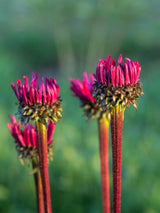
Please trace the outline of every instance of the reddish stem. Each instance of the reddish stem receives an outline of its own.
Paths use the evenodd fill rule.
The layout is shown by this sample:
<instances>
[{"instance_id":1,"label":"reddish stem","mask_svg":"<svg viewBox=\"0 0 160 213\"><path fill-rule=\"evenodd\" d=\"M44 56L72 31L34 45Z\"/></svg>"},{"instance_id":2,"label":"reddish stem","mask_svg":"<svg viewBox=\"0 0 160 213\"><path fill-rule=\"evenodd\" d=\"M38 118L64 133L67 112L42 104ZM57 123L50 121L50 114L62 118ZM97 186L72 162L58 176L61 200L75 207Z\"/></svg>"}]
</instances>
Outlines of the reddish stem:
<instances>
[{"instance_id":1,"label":"reddish stem","mask_svg":"<svg viewBox=\"0 0 160 213\"><path fill-rule=\"evenodd\" d=\"M42 182L40 174L40 171L39 171L34 174L34 178L35 182L36 190L37 203L38 213L44 213L44 204L43 197ZM39 167L39 162L38 164L37 160L33 160L32 163L33 170L34 169Z\"/></svg>"},{"instance_id":2,"label":"reddish stem","mask_svg":"<svg viewBox=\"0 0 160 213\"><path fill-rule=\"evenodd\" d=\"M120 113L118 108L114 108L113 111L113 113L111 117L111 124L112 142L112 149L113 167L113 213L120 213L121 211L121 170L122 152L122 136L123 122L123 118L124 110L122 109Z\"/></svg>"},{"instance_id":3,"label":"reddish stem","mask_svg":"<svg viewBox=\"0 0 160 213\"><path fill-rule=\"evenodd\" d=\"M100 150L101 171L101 176L102 194L103 212L104 213L110 213L110 200L109 183L109 152L108 148L109 132L109 122L107 118L103 118L98 120L99 132Z\"/></svg>"},{"instance_id":4,"label":"reddish stem","mask_svg":"<svg viewBox=\"0 0 160 213\"><path fill-rule=\"evenodd\" d=\"M48 169L48 158L47 141L47 131L46 126L42 123L38 121L39 122L36 122L37 133L38 143L39 158L40 164L40 170L42 181L43 192L44 204L45 213L52 213L51 205L50 190L49 178Z\"/></svg>"}]
</instances>

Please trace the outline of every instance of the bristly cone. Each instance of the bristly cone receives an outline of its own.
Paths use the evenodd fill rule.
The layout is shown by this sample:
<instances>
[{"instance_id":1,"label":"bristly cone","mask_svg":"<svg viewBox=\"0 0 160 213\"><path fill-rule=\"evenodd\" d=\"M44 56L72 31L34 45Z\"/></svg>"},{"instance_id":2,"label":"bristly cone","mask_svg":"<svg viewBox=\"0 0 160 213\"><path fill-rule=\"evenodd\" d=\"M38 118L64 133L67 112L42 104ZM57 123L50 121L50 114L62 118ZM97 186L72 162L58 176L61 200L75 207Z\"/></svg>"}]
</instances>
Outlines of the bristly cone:
<instances>
[{"instance_id":1,"label":"bristly cone","mask_svg":"<svg viewBox=\"0 0 160 213\"><path fill-rule=\"evenodd\" d=\"M19 104L18 111L17 115L18 114L21 120L21 122L26 123L27 123L31 120L37 121L40 120L43 124L47 124L48 122L48 120L50 120L54 123L56 124L58 120L60 120L62 116L61 99L59 96L57 100L53 105L44 104L46 105L37 104L39 103L32 105L27 105L24 103L17 103Z\"/></svg>"},{"instance_id":2,"label":"bristly cone","mask_svg":"<svg viewBox=\"0 0 160 213\"><path fill-rule=\"evenodd\" d=\"M46 125L48 123L48 119L55 123L62 117L61 112L62 112L61 103L61 99L59 95L59 86L57 83L55 78L45 78L45 81L43 77L41 78L41 82L39 83L38 73L32 73L32 79L29 85L28 77L24 76L24 81L23 85L19 79L18 79L16 83L17 84L11 83L11 86L18 100L18 114L20 118L22 123L27 123L31 120L34 120L35 122L39 121Z\"/></svg>"},{"instance_id":3,"label":"bristly cone","mask_svg":"<svg viewBox=\"0 0 160 213\"><path fill-rule=\"evenodd\" d=\"M86 116L87 120L94 119L109 118L109 113L105 111L103 111L101 106L96 102L92 102L86 103L85 102L83 103L82 101L81 106L83 109L84 115Z\"/></svg>"},{"instance_id":4,"label":"bristly cone","mask_svg":"<svg viewBox=\"0 0 160 213\"><path fill-rule=\"evenodd\" d=\"M110 118L110 115L114 107L118 107L120 112L123 109L121 108L129 107L131 103L136 109L137 111L137 105L136 100L140 98L139 97L143 95L143 92L141 87L141 83L138 83L132 86L128 85L121 87L116 87L116 88L111 85L109 86L105 84L100 84L102 83L95 82L94 87L93 97L95 98L98 105L101 106L103 111L108 112Z\"/></svg>"},{"instance_id":5,"label":"bristly cone","mask_svg":"<svg viewBox=\"0 0 160 213\"><path fill-rule=\"evenodd\" d=\"M24 165L26 160L29 160L29 163L32 163L33 160L35 160L39 162L39 156L37 147L35 148L36 147L21 146L16 142L15 141L16 145L16 149L18 153L18 157L22 165ZM47 145L48 153L48 160L53 161L53 154L54 156L53 147L53 142L49 142L51 143Z\"/></svg>"}]
</instances>

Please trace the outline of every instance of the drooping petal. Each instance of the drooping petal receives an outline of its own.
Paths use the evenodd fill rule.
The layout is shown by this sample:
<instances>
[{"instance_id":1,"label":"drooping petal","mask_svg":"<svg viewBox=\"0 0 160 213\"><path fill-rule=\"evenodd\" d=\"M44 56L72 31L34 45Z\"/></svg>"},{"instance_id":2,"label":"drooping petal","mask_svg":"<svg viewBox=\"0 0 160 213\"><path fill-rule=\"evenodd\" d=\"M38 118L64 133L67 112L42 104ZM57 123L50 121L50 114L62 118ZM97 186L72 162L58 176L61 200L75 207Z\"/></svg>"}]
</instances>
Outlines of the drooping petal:
<instances>
[{"instance_id":1,"label":"drooping petal","mask_svg":"<svg viewBox=\"0 0 160 213\"><path fill-rule=\"evenodd\" d=\"M19 93L17 92L16 85L12 83L11 82L11 86L18 100L20 99Z\"/></svg>"}]
</instances>

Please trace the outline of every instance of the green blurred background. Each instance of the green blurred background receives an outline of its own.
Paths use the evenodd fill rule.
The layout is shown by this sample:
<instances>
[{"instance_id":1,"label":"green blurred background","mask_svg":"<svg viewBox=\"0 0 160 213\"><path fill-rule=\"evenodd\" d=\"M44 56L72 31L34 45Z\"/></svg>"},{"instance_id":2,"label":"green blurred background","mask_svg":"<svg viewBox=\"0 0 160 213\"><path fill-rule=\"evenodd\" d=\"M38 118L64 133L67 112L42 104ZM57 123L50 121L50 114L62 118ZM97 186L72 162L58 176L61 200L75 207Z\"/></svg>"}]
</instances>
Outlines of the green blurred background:
<instances>
[{"instance_id":1,"label":"green blurred background","mask_svg":"<svg viewBox=\"0 0 160 213\"><path fill-rule=\"evenodd\" d=\"M23 168L17 158L14 141L10 135L6 125L9 121L8 114L15 114L17 109L15 104L16 99L10 86L10 82L15 82L18 78L22 79L23 75L31 76L31 71L38 71L40 75L56 77L60 87L60 93L63 100L63 117L56 127L54 136L55 150L54 161L49 164L53 210L57 213L102 213L101 201L100 168L97 123L95 119L87 123L82 110L79 106L79 100L72 97L69 88L68 77L81 78L84 70L94 74L99 58L106 58L110 53L116 60L121 52L124 56L139 61L142 67L141 78L143 84L144 96L138 102L138 113L132 107L125 111L123 138L122 193L122 213L160 213L160 114L159 110L160 102L160 68L160 0L140 0L136 1L130 0L113 1L97 0L76 0L2 0L0 6L0 135L0 213L36 213L36 201L33 177L29 175L31 168L26 164ZM111 143L110 146L110 182L112 195L112 178Z\"/></svg>"}]
</instances>

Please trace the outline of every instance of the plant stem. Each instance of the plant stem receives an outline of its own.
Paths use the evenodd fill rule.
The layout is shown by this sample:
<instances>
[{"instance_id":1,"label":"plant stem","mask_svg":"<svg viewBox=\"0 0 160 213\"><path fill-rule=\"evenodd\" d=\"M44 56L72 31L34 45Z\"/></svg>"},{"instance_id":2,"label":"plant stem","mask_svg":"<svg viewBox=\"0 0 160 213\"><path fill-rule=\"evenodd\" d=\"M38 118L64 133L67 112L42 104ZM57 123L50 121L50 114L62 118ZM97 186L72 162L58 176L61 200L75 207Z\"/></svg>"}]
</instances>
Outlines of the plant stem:
<instances>
[{"instance_id":1,"label":"plant stem","mask_svg":"<svg viewBox=\"0 0 160 213\"><path fill-rule=\"evenodd\" d=\"M38 172L34 173L34 178L35 182L36 190L37 203L38 213L44 213L44 204L43 197L42 182L40 172L41 171L36 171ZM34 159L33 158L32 163L33 170L37 168L39 168L39 164L38 160Z\"/></svg>"},{"instance_id":2,"label":"plant stem","mask_svg":"<svg viewBox=\"0 0 160 213\"><path fill-rule=\"evenodd\" d=\"M110 199L109 182L109 152L108 148L109 142L109 120L106 118L102 118L98 120L99 133L100 151L101 172L101 176L102 194L103 212L104 213L110 213Z\"/></svg>"},{"instance_id":3,"label":"plant stem","mask_svg":"<svg viewBox=\"0 0 160 213\"><path fill-rule=\"evenodd\" d=\"M44 204L45 213L52 213L51 205L50 190L49 178L48 169L48 158L47 141L47 130L45 125L39 121L37 121L36 124L37 131L38 147L39 154L40 170L42 181L43 192Z\"/></svg>"},{"instance_id":4,"label":"plant stem","mask_svg":"<svg viewBox=\"0 0 160 213\"><path fill-rule=\"evenodd\" d=\"M124 110L123 108L120 112L118 107L116 107L113 109L113 113L111 116L111 124L112 142L112 150L113 168L113 213L120 213L121 211L121 170L122 152L122 136L123 122L123 118Z\"/></svg>"}]
</instances>

